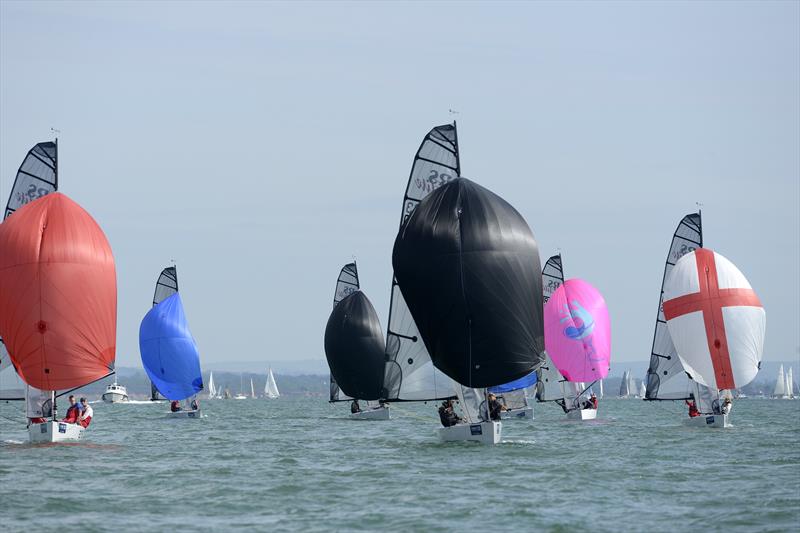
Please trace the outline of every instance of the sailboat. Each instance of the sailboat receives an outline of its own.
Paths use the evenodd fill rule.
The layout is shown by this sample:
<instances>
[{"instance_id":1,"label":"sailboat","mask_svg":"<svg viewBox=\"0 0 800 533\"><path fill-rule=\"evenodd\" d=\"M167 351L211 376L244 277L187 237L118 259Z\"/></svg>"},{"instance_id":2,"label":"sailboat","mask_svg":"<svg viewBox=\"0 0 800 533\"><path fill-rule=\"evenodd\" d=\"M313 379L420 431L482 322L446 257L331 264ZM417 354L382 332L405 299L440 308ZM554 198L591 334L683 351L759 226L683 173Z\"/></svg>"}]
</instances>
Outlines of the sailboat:
<instances>
[{"instance_id":1,"label":"sailboat","mask_svg":"<svg viewBox=\"0 0 800 533\"><path fill-rule=\"evenodd\" d=\"M638 389L637 396L640 398L645 398L646 394L646 388L645 383L644 381L640 381L638 385L639 385L637 391Z\"/></svg>"},{"instance_id":2,"label":"sailboat","mask_svg":"<svg viewBox=\"0 0 800 533\"><path fill-rule=\"evenodd\" d=\"M773 397L779 399L787 399L789 398L786 375L784 372L784 368L781 363L779 370L776 381L775 387L773 393Z\"/></svg>"},{"instance_id":3,"label":"sailboat","mask_svg":"<svg viewBox=\"0 0 800 533\"><path fill-rule=\"evenodd\" d=\"M381 397L388 402L403 401L429 401L455 398L454 381L433 365L428 350L397 281L393 275L391 286L389 315L386 338L385 367ZM459 177L460 173L460 163L456 123L433 127L424 137L415 155L403 199L400 223L401 228L422 200L443 185Z\"/></svg>"},{"instance_id":4,"label":"sailboat","mask_svg":"<svg viewBox=\"0 0 800 533\"><path fill-rule=\"evenodd\" d=\"M82 439L86 428L78 424L58 421L55 405L56 397L111 375L116 352L116 318L117 300L115 263L111 249L103 231L89 214L64 194L52 192L26 203L0 225L0 331L13 367L26 385L26 406L30 442L53 442Z\"/></svg>"},{"instance_id":5,"label":"sailboat","mask_svg":"<svg viewBox=\"0 0 800 533\"><path fill-rule=\"evenodd\" d=\"M684 420L687 425L707 427L729 427L728 413L719 406L720 391L728 391L727 398L737 388L747 385L757 374L763 352L766 318L764 309L748 281L735 265L723 256L707 248L700 248L684 255L674 266L664 286L663 307L669 333L684 369L696 382L710 389L712 400L712 413Z\"/></svg>"},{"instance_id":6,"label":"sailboat","mask_svg":"<svg viewBox=\"0 0 800 533\"><path fill-rule=\"evenodd\" d=\"M621 398L626 399L630 397L632 393L630 389L630 370L624 370L622 378L620 383L619 396Z\"/></svg>"},{"instance_id":7,"label":"sailboat","mask_svg":"<svg viewBox=\"0 0 800 533\"><path fill-rule=\"evenodd\" d=\"M163 396L173 402L185 402L180 411L169 411L167 416L171 418L201 418L201 412L197 402L197 396L204 388L201 372L198 349L189 329L179 291L177 289L177 275L176 266L163 269L158 281L167 278L174 281L174 291L162 285L157 284L155 300L160 300L146 314L141 322L139 336L140 352L143 366L153 386ZM158 291L171 292L169 296L162 298Z\"/></svg>"},{"instance_id":8,"label":"sailboat","mask_svg":"<svg viewBox=\"0 0 800 533\"><path fill-rule=\"evenodd\" d=\"M467 422L438 429L442 441L474 441L497 444L501 439L502 422L490 420L486 389L511 382L535 371L543 359L542 281L538 248L532 232L521 215L503 199L483 187L463 178L456 178L441 186L423 199L402 226L395 241L392 259L396 281L434 365L457 384L455 389Z\"/></svg>"},{"instance_id":9,"label":"sailboat","mask_svg":"<svg viewBox=\"0 0 800 533\"><path fill-rule=\"evenodd\" d=\"M240 390L238 394L234 397L234 399L239 400L247 399L247 397L244 393L243 384L243 374L241 374L240 377Z\"/></svg>"},{"instance_id":10,"label":"sailboat","mask_svg":"<svg viewBox=\"0 0 800 533\"><path fill-rule=\"evenodd\" d=\"M273 372L271 368L268 369L266 382L264 392L265 397L269 399L276 399L280 397L280 395Z\"/></svg>"},{"instance_id":11,"label":"sailboat","mask_svg":"<svg viewBox=\"0 0 800 533\"><path fill-rule=\"evenodd\" d=\"M325 350L330 372L330 402L359 400L367 402L367 407L350 413L350 418L357 420L390 420L390 410L380 401L385 359L385 344L377 314L370 301L360 289L356 262L345 265L341 270L336 284L332 312L327 323L325 333Z\"/></svg>"},{"instance_id":12,"label":"sailboat","mask_svg":"<svg viewBox=\"0 0 800 533\"><path fill-rule=\"evenodd\" d=\"M209 383L208 387L209 391L208 395L208 399L215 399L217 398L219 393L216 388L214 383L213 376L213 372L210 372L209 377Z\"/></svg>"},{"instance_id":13,"label":"sailboat","mask_svg":"<svg viewBox=\"0 0 800 533\"><path fill-rule=\"evenodd\" d=\"M644 400L650 401L684 401L693 399L700 413L713 413L712 392L706 387L696 382L686 371L676 350L668 329L663 309L664 295L664 287L677 261L687 254L703 246L702 218L701 212L687 214L681 219L673 235L665 264L660 293L649 367L648 367Z\"/></svg>"},{"instance_id":14,"label":"sailboat","mask_svg":"<svg viewBox=\"0 0 800 533\"><path fill-rule=\"evenodd\" d=\"M793 374L792 367L789 367L786 376L786 392L789 399L794 399L793 384Z\"/></svg>"},{"instance_id":15,"label":"sailboat","mask_svg":"<svg viewBox=\"0 0 800 533\"><path fill-rule=\"evenodd\" d=\"M606 377L609 369L611 343L608 310L602 295L594 287L584 280L573 278L565 281L551 296L544 308L545 344L548 355L564 379L561 383L563 395L561 405L569 419L584 420L596 419L597 409L585 407L581 402L581 396L598 380ZM584 382L591 382L588 388Z\"/></svg>"},{"instance_id":16,"label":"sailboat","mask_svg":"<svg viewBox=\"0 0 800 533\"><path fill-rule=\"evenodd\" d=\"M251 377L250 381L251 383L250 382L251 388L250 386L251 391L251 395L249 396L253 399L256 399L256 395L255 393L253 380Z\"/></svg>"}]
</instances>

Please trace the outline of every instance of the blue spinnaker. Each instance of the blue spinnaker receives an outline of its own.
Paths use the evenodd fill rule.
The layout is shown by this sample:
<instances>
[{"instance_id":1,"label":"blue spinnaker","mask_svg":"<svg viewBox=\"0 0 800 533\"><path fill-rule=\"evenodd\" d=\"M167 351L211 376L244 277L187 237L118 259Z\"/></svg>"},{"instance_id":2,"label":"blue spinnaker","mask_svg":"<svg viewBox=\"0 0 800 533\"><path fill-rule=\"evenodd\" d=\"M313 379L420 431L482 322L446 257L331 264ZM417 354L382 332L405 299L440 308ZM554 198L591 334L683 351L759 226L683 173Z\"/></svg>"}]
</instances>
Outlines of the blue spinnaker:
<instances>
[{"instance_id":1,"label":"blue spinnaker","mask_svg":"<svg viewBox=\"0 0 800 533\"><path fill-rule=\"evenodd\" d=\"M537 382L537 374L535 370L526 376L505 384L488 388L488 391L496 394L510 392L532 386Z\"/></svg>"},{"instance_id":2,"label":"blue spinnaker","mask_svg":"<svg viewBox=\"0 0 800 533\"><path fill-rule=\"evenodd\" d=\"M151 309L142 320L139 337L141 358L146 372L161 394L170 400L182 400L190 397L203 390L203 385L197 346L189 330L179 293L175 293Z\"/></svg>"}]
</instances>

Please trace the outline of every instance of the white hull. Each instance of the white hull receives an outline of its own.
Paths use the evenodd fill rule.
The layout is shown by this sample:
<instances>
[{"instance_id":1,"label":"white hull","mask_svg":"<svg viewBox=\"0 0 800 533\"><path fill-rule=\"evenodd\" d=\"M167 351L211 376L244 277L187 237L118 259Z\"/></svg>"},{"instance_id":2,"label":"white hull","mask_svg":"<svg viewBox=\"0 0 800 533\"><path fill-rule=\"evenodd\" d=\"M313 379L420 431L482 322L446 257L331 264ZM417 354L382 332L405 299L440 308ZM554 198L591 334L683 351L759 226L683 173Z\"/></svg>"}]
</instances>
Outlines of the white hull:
<instances>
[{"instance_id":1,"label":"white hull","mask_svg":"<svg viewBox=\"0 0 800 533\"><path fill-rule=\"evenodd\" d=\"M530 420L534 419L534 411L532 406L522 408L509 410L501 412L501 419L504 420L523 419Z\"/></svg>"},{"instance_id":2,"label":"white hull","mask_svg":"<svg viewBox=\"0 0 800 533\"><path fill-rule=\"evenodd\" d=\"M201 409L195 410L184 410L173 412L167 412L167 418L174 419L185 419L194 418L198 419L201 418Z\"/></svg>"},{"instance_id":3,"label":"white hull","mask_svg":"<svg viewBox=\"0 0 800 533\"><path fill-rule=\"evenodd\" d=\"M390 420L391 418L389 407L376 407L378 408L364 410L357 413L352 413L349 415L350 419L357 420Z\"/></svg>"},{"instance_id":4,"label":"white hull","mask_svg":"<svg viewBox=\"0 0 800 533\"><path fill-rule=\"evenodd\" d=\"M438 428L437 433L441 441L446 442L469 441L479 442L485 444L498 444L501 439L502 424L499 422L483 422L475 424L458 424L454 426Z\"/></svg>"},{"instance_id":5,"label":"white hull","mask_svg":"<svg viewBox=\"0 0 800 533\"><path fill-rule=\"evenodd\" d=\"M49 421L42 424L33 424L28 428L30 441L32 443L51 443L77 441L82 439L86 429L77 424L53 421Z\"/></svg>"},{"instance_id":6,"label":"white hull","mask_svg":"<svg viewBox=\"0 0 800 533\"><path fill-rule=\"evenodd\" d=\"M104 393L102 396L102 400L107 403L116 403L127 402L129 399L127 395L116 392L111 393Z\"/></svg>"},{"instance_id":7,"label":"white hull","mask_svg":"<svg viewBox=\"0 0 800 533\"><path fill-rule=\"evenodd\" d=\"M703 415L684 419L683 424L689 427L703 427L718 428L731 427L729 420L728 415L715 415Z\"/></svg>"},{"instance_id":8,"label":"white hull","mask_svg":"<svg viewBox=\"0 0 800 533\"><path fill-rule=\"evenodd\" d=\"M578 409L567 412L567 420L592 420L596 419L597 415L597 409Z\"/></svg>"}]
</instances>

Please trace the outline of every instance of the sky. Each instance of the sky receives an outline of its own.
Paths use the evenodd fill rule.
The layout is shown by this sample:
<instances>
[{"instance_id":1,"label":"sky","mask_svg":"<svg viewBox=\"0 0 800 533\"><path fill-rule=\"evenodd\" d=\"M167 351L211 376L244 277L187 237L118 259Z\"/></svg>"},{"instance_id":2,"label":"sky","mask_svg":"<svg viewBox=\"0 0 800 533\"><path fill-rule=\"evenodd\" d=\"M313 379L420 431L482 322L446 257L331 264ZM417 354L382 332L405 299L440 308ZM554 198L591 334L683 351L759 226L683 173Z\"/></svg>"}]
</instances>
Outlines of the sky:
<instances>
[{"instance_id":1,"label":"sky","mask_svg":"<svg viewBox=\"0 0 800 533\"><path fill-rule=\"evenodd\" d=\"M737 264L760 297L767 314L765 361L800 359L800 2L353 3L21 2L0 1L0 197L4 203L26 151L59 130L59 189L87 209L106 232L116 258L118 282L118 366L139 366L138 327L150 306L157 274L174 259L188 319L204 363L324 359L323 336L339 268L356 256L362 285L386 328L391 276L391 254L412 159L423 136L432 126L458 120L462 173L508 200L529 221L543 260L560 250L567 278L585 278L605 295L612 322L612 364L649 359L662 275L671 236L681 217L702 205L705 244Z\"/></svg>"}]
</instances>

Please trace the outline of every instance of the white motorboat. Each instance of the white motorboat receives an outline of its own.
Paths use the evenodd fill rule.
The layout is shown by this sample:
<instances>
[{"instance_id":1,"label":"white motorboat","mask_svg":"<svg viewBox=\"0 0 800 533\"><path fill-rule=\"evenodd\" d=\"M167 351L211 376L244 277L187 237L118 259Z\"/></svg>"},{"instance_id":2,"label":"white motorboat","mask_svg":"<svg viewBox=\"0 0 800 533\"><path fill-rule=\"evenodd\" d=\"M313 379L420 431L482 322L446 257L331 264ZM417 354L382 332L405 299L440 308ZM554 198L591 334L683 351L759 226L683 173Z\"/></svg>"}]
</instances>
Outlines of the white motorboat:
<instances>
[{"instance_id":1,"label":"white motorboat","mask_svg":"<svg viewBox=\"0 0 800 533\"><path fill-rule=\"evenodd\" d=\"M118 384L115 379L113 384L108 385L102 397L102 400L107 403L114 403L127 402L129 399L126 387Z\"/></svg>"}]
</instances>

